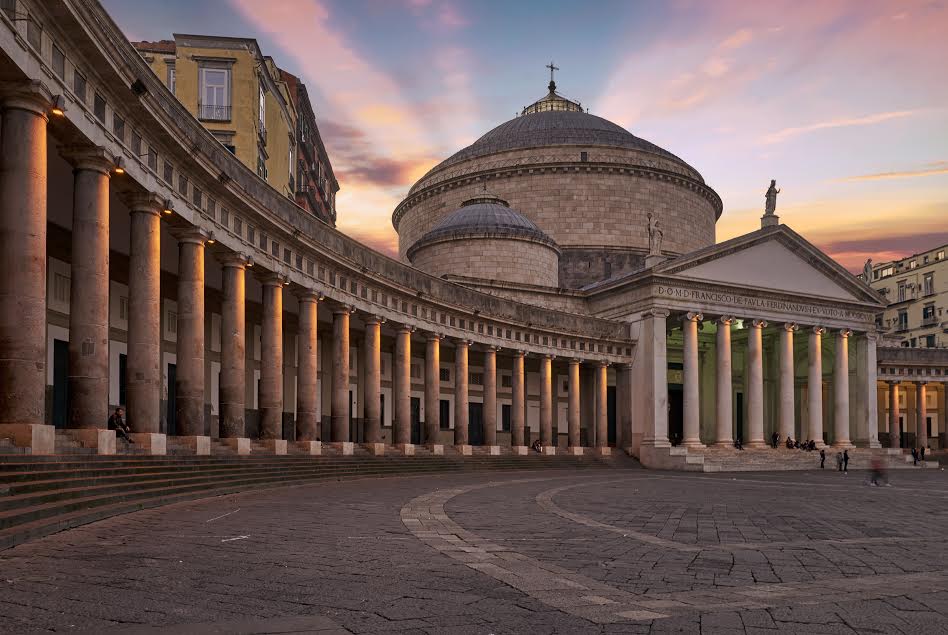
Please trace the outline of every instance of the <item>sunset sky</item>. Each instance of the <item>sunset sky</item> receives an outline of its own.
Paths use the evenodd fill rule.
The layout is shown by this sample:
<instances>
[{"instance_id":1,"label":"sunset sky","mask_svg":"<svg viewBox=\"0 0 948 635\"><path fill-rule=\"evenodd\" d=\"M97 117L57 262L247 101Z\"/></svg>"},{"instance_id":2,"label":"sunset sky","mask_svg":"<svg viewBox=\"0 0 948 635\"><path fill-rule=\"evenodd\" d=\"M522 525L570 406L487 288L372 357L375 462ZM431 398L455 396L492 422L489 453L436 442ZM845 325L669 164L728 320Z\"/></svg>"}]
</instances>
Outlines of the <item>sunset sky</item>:
<instances>
[{"instance_id":1,"label":"sunset sky","mask_svg":"<svg viewBox=\"0 0 948 635\"><path fill-rule=\"evenodd\" d=\"M782 189L777 211L783 221L855 271L869 255L878 263L948 242L948 3L943 0L911 2L752 1L590 2L526 2L427 0L161 0L103 0L106 7L132 40L170 39L172 32L253 37L279 65L304 78L341 188L337 201L339 229L391 254L397 247L390 214L412 183L430 167L544 95L549 76L544 66L555 59L559 92L690 162L722 197L725 211L718 224L718 241L758 228L764 193L772 177Z\"/></svg>"}]
</instances>

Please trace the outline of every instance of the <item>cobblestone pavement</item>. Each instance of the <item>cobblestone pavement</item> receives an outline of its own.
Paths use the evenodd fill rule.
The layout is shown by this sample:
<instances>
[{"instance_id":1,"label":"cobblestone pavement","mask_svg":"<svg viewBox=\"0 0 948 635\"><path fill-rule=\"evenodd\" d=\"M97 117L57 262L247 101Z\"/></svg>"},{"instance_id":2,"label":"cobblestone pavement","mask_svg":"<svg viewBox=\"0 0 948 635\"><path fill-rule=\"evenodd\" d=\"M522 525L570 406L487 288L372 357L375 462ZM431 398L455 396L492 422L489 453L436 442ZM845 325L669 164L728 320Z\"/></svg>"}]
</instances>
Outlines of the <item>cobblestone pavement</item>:
<instances>
[{"instance_id":1,"label":"cobblestone pavement","mask_svg":"<svg viewBox=\"0 0 948 635\"><path fill-rule=\"evenodd\" d=\"M948 633L948 483L945 472L897 472L893 488L866 487L863 474L800 472L774 474L692 475L616 469L600 470L452 475L348 481L269 490L176 505L120 516L0 552L0 632L181 633L612 633L665 632L708 633Z\"/></svg>"}]
</instances>

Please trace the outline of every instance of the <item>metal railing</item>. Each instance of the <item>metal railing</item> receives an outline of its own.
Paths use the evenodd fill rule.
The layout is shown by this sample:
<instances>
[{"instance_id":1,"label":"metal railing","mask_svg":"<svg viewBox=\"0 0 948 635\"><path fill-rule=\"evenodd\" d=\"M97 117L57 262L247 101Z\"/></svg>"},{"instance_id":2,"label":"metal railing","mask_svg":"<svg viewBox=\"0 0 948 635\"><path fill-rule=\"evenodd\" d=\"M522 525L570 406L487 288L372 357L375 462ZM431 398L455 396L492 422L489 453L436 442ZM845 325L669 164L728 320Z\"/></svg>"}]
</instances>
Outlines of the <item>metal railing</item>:
<instances>
[{"instance_id":1,"label":"metal railing","mask_svg":"<svg viewBox=\"0 0 948 635\"><path fill-rule=\"evenodd\" d=\"M231 121L231 106L212 105L204 104L198 104L198 118L202 120L215 121Z\"/></svg>"},{"instance_id":2,"label":"metal railing","mask_svg":"<svg viewBox=\"0 0 948 635\"><path fill-rule=\"evenodd\" d=\"M921 326L925 327L930 326L934 326L938 324L938 320L936 316L932 316L928 317L923 317L921 322Z\"/></svg>"}]
</instances>

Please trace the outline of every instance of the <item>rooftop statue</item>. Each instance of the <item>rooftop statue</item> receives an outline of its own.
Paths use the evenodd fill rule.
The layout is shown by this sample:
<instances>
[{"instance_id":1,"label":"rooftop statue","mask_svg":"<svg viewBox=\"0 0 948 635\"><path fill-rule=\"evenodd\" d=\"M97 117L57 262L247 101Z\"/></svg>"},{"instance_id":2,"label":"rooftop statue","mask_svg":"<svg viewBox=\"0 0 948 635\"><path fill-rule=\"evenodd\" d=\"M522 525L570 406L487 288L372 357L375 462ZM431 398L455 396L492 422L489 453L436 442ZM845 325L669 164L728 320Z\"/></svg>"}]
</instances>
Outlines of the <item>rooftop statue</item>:
<instances>
[{"instance_id":1,"label":"rooftop statue","mask_svg":"<svg viewBox=\"0 0 948 635\"><path fill-rule=\"evenodd\" d=\"M772 179L769 187L765 195L765 216L771 216L775 214L777 193L778 195L781 190L777 189L775 183L775 179Z\"/></svg>"},{"instance_id":2,"label":"rooftop statue","mask_svg":"<svg viewBox=\"0 0 948 635\"><path fill-rule=\"evenodd\" d=\"M663 231L659 226L658 220L650 213L647 214L648 224L649 250L649 255L661 255L661 251L663 239Z\"/></svg>"}]
</instances>

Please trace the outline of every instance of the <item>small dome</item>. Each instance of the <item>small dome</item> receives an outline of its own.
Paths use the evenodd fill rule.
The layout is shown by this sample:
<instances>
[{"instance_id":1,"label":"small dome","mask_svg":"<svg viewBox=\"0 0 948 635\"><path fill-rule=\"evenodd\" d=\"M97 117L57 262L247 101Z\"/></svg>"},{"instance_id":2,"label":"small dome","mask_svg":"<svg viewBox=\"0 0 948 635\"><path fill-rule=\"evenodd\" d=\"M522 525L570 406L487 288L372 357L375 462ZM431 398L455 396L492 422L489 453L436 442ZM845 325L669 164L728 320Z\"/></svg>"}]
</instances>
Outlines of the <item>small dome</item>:
<instances>
[{"instance_id":1,"label":"small dome","mask_svg":"<svg viewBox=\"0 0 948 635\"><path fill-rule=\"evenodd\" d=\"M416 251L425 245L446 240L475 237L520 239L543 243L557 250L556 243L528 218L509 207L506 201L490 195L486 195L465 201L460 208L446 215L425 234L407 251L409 260Z\"/></svg>"}]
</instances>

